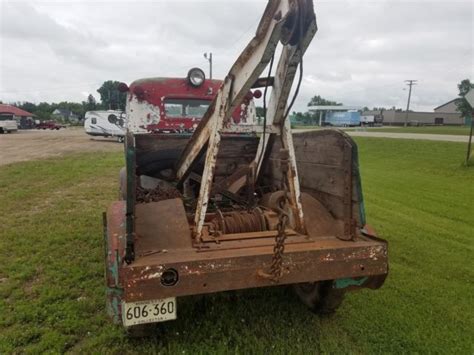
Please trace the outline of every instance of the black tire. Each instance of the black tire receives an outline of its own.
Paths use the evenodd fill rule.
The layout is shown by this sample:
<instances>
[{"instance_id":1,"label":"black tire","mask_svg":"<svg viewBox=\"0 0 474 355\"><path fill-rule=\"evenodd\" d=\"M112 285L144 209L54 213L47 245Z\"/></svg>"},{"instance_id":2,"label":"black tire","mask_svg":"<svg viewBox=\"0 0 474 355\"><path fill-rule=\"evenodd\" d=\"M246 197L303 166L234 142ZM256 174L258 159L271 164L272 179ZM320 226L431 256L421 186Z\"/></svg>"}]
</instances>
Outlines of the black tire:
<instances>
[{"instance_id":1,"label":"black tire","mask_svg":"<svg viewBox=\"0 0 474 355\"><path fill-rule=\"evenodd\" d=\"M143 324L131 326L126 328L126 332L129 337L132 338L141 338L150 337L156 334L159 329L156 323L151 323L147 324Z\"/></svg>"},{"instance_id":2,"label":"black tire","mask_svg":"<svg viewBox=\"0 0 474 355\"><path fill-rule=\"evenodd\" d=\"M145 175L154 177L166 180L172 180L172 171L175 165L180 157L181 153L181 149L166 149L159 151L155 152L151 152L143 155L137 160L137 175ZM203 170L201 169L203 168L200 164L193 170L198 173Z\"/></svg>"},{"instance_id":3,"label":"black tire","mask_svg":"<svg viewBox=\"0 0 474 355\"><path fill-rule=\"evenodd\" d=\"M344 290L333 288L333 280L328 281L324 281L311 283L303 283L294 285L295 292L303 303L312 311L318 314L333 314L342 303L344 298L345 292Z\"/></svg>"}]
</instances>

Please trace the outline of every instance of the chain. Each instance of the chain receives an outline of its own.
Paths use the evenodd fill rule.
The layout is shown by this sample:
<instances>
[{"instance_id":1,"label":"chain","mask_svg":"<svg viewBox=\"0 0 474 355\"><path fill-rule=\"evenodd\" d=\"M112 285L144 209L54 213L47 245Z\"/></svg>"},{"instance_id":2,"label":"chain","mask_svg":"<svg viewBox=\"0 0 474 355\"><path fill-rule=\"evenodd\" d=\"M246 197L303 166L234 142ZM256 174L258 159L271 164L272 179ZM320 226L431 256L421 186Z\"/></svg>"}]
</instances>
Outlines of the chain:
<instances>
[{"instance_id":1,"label":"chain","mask_svg":"<svg viewBox=\"0 0 474 355\"><path fill-rule=\"evenodd\" d=\"M285 247L285 241L287 237L286 232L286 228L289 217L285 209L288 201L286 181L289 162L288 163L289 153L288 149L280 149L280 158L282 175L281 188L284 192L284 196L280 203L277 210L279 214L279 221L277 225L277 233L275 240L274 252L270 269L270 277L274 282L278 282L282 275L282 271L283 255ZM284 134L281 131L281 136Z\"/></svg>"},{"instance_id":2,"label":"chain","mask_svg":"<svg viewBox=\"0 0 474 355\"><path fill-rule=\"evenodd\" d=\"M288 161L289 153L287 149L280 149L280 157L282 176L281 190L284 192L283 197L279 202L279 207L274 208L278 213L277 234L275 238L275 244L273 250L273 256L270 268L270 274L260 269L258 273L260 276L265 278L270 279L274 282L278 282L282 275L283 256L285 248L285 242L287 237L286 233L286 229L289 219L289 215L285 210L288 200L288 189L285 181L287 176L288 168Z\"/></svg>"},{"instance_id":3,"label":"chain","mask_svg":"<svg viewBox=\"0 0 474 355\"><path fill-rule=\"evenodd\" d=\"M278 281L282 275L282 270L283 256L285 247L286 233L286 228L288 221L288 215L283 209L279 209L279 221L277 225L277 230L278 232L275 238L274 252L270 269L270 274L271 278L274 282L278 282Z\"/></svg>"}]
</instances>

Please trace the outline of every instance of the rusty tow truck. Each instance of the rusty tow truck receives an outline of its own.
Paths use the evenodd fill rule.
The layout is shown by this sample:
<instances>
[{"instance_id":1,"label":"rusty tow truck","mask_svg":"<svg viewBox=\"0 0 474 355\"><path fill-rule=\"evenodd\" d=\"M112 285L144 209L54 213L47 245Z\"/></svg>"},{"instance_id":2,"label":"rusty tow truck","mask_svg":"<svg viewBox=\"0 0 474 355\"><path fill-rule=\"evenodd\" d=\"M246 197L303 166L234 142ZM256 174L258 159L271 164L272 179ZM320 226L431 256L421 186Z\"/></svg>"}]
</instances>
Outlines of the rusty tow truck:
<instances>
[{"instance_id":1,"label":"rusty tow truck","mask_svg":"<svg viewBox=\"0 0 474 355\"><path fill-rule=\"evenodd\" d=\"M207 80L200 69L191 69L186 78L154 78L139 80L121 87L127 94L128 127L125 142L125 167L121 174L121 199L111 204L104 216L106 251L107 308L113 320L129 329L137 329L147 324L177 319L178 297L242 289L292 284L303 302L315 312L332 312L339 306L346 291L361 288L380 288L388 272L387 243L376 235L366 223L359 171L357 147L351 138L337 130L310 131L292 135L288 113L297 94L289 94L298 73L297 93L302 75L304 54L317 30L312 0L270 0L267 5L255 35L240 55L223 81ZM255 125L253 99L260 96L263 88L264 114L263 125ZM281 52L276 52L277 45L281 46Z\"/></svg>"}]
</instances>

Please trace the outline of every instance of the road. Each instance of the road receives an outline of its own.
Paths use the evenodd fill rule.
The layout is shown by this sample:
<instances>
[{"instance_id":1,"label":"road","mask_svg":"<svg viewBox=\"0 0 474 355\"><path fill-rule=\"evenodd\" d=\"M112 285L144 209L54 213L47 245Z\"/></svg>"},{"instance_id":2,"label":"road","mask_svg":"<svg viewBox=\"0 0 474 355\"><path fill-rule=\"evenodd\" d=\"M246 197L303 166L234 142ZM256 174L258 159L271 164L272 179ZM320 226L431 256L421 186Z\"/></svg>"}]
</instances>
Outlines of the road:
<instances>
[{"instance_id":1,"label":"road","mask_svg":"<svg viewBox=\"0 0 474 355\"><path fill-rule=\"evenodd\" d=\"M16 162L23 161L34 160L44 158L60 156L71 153L90 152L100 152L123 151L123 145L118 143L115 139L109 138L93 138L85 134L82 128L69 128L58 130L22 130L13 133L0 135L0 166Z\"/></svg>"},{"instance_id":2,"label":"road","mask_svg":"<svg viewBox=\"0 0 474 355\"><path fill-rule=\"evenodd\" d=\"M400 133L382 132L368 131L346 130L345 132L351 136L360 137L386 138L403 139L428 140L436 141L459 142L468 142L469 136L453 135L431 134L409 133ZM296 129L292 131L295 133L306 131L303 129Z\"/></svg>"}]
</instances>

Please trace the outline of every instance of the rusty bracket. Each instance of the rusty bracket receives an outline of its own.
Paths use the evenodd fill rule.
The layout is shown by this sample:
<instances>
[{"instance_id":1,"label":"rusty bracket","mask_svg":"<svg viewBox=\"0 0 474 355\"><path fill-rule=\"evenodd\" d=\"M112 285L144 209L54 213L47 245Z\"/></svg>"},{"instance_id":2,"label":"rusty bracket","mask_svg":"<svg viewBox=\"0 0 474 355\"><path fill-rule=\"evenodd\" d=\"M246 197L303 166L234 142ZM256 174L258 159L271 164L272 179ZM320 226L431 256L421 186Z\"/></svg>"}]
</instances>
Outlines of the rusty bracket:
<instances>
[{"instance_id":1,"label":"rusty bracket","mask_svg":"<svg viewBox=\"0 0 474 355\"><path fill-rule=\"evenodd\" d=\"M356 221L353 217L353 211L352 196L353 192L352 181L352 149L347 143L344 147L344 194L343 198L344 208L344 231L342 239L347 240L353 240L355 236L356 225Z\"/></svg>"},{"instance_id":2,"label":"rusty bracket","mask_svg":"<svg viewBox=\"0 0 474 355\"><path fill-rule=\"evenodd\" d=\"M125 147L126 172L127 178L126 187L127 191L126 208L126 246L124 259L126 263L131 263L135 258L135 250L134 246L135 236L135 213L136 191L136 165L135 142L134 134L130 131L126 132L124 148Z\"/></svg>"}]
</instances>

